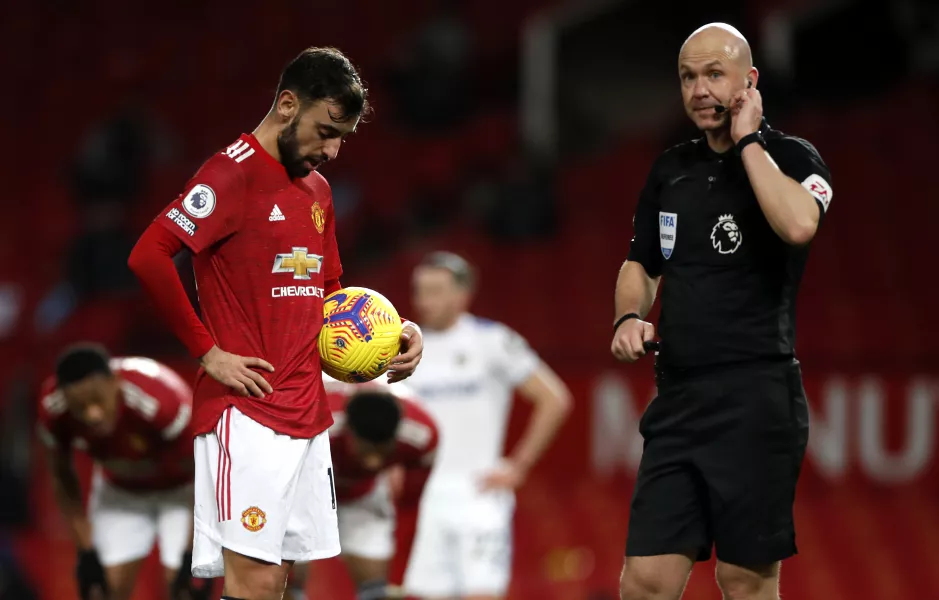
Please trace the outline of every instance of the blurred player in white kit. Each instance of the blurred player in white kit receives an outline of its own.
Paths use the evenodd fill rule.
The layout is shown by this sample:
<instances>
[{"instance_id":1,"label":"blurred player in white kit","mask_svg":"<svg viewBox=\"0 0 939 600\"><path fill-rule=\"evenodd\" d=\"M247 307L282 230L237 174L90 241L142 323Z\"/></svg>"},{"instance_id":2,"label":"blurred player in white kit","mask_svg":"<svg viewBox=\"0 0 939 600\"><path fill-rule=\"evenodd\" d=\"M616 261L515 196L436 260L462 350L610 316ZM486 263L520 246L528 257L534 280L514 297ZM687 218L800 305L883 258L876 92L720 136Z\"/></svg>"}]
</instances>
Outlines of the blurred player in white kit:
<instances>
[{"instance_id":1,"label":"blurred player in white kit","mask_svg":"<svg viewBox=\"0 0 939 600\"><path fill-rule=\"evenodd\" d=\"M435 457L438 440L437 427L428 413L403 383L390 384L384 377L362 384L342 383L324 374L323 381L334 422L329 431L330 446L335 468L335 489L342 558L357 589L356 600L384 600L398 595L387 584L390 562L395 553L395 532L398 511L411 512L416 510ZM294 567L289 584L289 600L304 600L309 564L297 562Z\"/></svg>"},{"instance_id":2,"label":"blurred player in white kit","mask_svg":"<svg viewBox=\"0 0 939 600\"><path fill-rule=\"evenodd\" d=\"M520 486L567 416L571 403L568 388L516 332L502 324L468 314L475 283L472 269L464 258L444 251L427 255L413 274L413 304L423 329L425 350L422 367L408 381L438 426L440 440L433 470L422 497L415 542L403 584L408 594L427 599L458 598L480 600L504 597L510 578L515 489ZM507 456L503 456L504 439L513 392L534 403L534 411L522 438Z\"/></svg>"}]
</instances>

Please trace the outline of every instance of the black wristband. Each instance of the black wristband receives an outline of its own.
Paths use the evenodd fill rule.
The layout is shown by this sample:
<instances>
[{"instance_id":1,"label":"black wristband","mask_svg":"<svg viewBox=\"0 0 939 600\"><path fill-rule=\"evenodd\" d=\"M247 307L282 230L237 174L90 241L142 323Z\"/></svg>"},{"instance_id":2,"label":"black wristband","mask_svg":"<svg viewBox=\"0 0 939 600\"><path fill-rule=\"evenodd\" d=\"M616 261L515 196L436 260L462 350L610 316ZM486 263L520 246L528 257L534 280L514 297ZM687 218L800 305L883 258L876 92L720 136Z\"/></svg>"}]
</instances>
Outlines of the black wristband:
<instances>
[{"instance_id":1,"label":"black wristband","mask_svg":"<svg viewBox=\"0 0 939 600\"><path fill-rule=\"evenodd\" d=\"M761 147L766 148L766 143L761 131L757 131L747 135L740 139L735 148L737 154L740 155L745 147L751 143L758 143Z\"/></svg>"},{"instance_id":2,"label":"black wristband","mask_svg":"<svg viewBox=\"0 0 939 600\"><path fill-rule=\"evenodd\" d=\"M641 319L640 315L636 313L627 313L621 317L614 323L613 328L614 335L619 327L626 321L634 318L637 319Z\"/></svg>"}]
</instances>

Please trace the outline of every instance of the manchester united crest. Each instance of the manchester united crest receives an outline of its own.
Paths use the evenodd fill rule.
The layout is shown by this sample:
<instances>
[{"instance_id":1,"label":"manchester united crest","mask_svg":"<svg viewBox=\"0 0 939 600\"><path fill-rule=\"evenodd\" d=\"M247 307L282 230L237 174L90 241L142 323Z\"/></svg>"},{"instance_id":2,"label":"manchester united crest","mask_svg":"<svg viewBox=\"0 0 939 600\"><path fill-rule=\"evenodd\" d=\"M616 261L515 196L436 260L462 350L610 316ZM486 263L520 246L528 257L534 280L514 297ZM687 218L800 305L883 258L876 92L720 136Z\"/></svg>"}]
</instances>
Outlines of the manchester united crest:
<instances>
[{"instance_id":1,"label":"manchester united crest","mask_svg":"<svg viewBox=\"0 0 939 600\"><path fill-rule=\"evenodd\" d=\"M325 225L325 212L318 202L314 202L312 209L312 219L317 230L321 234L323 233Z\"/></svg>"},{"instance_id":2,"label":"manchester united crest","mask_svg":"<svg viewBox=\"0 0 939 600\"><path fill-rule=\"evenodd\" d=\"M253 506L243 511L241 519L244 528L252 532L256 532L262 529L266 522L266 514L256 506Z\"/></svg>"}]
</instances>

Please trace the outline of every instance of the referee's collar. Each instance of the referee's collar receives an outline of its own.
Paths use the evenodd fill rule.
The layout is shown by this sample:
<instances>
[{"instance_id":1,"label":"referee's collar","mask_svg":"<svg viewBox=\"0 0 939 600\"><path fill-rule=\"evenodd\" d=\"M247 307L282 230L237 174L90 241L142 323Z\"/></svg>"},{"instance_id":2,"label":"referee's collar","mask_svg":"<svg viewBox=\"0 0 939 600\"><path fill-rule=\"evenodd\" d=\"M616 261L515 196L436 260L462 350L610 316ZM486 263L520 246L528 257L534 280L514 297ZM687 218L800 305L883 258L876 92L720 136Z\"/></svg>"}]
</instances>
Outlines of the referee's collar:
<instances>
[{"instance_id":1,"label":"referee's collar","mask_svg":"<svg viewBox=\"0 0 939 600\"><path fill-rule=\"evenodd\" d=\"M719 160L731 157L736 157L735 150L733 147L723 153L719 153L713 150L708 144L706 135L699 138L699 151L702 158L713 160ZM767 122L766 118L762 116L760 126L758 131L765 136L771 129Z\"/></svg>"}]
</instances>

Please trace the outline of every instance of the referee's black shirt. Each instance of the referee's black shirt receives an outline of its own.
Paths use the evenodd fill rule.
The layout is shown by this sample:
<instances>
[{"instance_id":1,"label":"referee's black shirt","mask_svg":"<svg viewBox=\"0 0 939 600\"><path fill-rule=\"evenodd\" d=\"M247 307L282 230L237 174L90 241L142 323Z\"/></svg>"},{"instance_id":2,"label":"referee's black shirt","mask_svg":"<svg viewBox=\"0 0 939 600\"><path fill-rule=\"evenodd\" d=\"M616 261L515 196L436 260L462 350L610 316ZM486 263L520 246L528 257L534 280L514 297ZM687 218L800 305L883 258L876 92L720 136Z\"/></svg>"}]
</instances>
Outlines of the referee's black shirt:
<instances>
[{"instance_id":1,"label":"referee's black shirt","mask_svg":"<svg viewBox=\"0 0 939 600\"><path fill-rule=\"evenodd\" d=\"M718 155L703 138L675 146L661 155L653 165L636 210L628 260L641 263L650 277L663 276L658 334L662 343L657 365L665 372L679 373L720 364L793 357L795 341L795 299L808 254L808 246L790 246L773 231L762 212L743 165L735 149ZM815 148L806 141L769 128L764 119L761 128L769 154L785 175L802 184L815 198L820 210L820 224L832 196L830 173Z\"/></svg>"}]
</instances>

